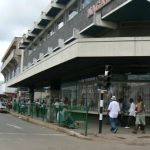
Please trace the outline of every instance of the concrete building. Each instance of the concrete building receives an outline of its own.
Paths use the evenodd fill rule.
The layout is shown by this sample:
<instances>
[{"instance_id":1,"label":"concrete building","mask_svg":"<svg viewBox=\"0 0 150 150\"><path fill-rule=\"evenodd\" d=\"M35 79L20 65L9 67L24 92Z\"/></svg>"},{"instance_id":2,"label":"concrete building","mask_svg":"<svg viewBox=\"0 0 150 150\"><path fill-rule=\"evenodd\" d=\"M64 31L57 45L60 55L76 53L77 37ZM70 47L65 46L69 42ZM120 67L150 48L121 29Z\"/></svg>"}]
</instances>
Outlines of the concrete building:
<instances>
[{"instance_id":1,"label":"concrete building","mask_svg":"<svg viewBox=\"0 0 150 150\"><path fill-rule=\"evenodd\" d=\"M11 100L15 97L16 97L17 92L17 88L13 87L11 87L11 88L6 85L6 83L14 77L15 77L22 72L22 68L23 64L22 57L23 50L19 49L19 46L18 48L21 39L23 39L20 37L15 37L10 44L10 45L6 51L6 52L2 59L2 63L3 63L1 67L1 72L4 76L5 81L4 82L1 86L0 89L0 93L7 96L7 99Z\"/></svg>"},{"instance_id":2,"label":"concrete building","mask_svg":"<svg viewBox=\"0 0 150 150\"><path fill-rule=\"evenodd\" d=\"M98 113L98 105L99 93L96 86L97 80L97 75L104 74L105 65L112 65L112 84L110 89L104 97L104 108L106 108L111 95L116 95L117 98L123 98L127 106L129 98L133 98L136 102L137 95L141 95L143 97L146 107L146 113L150 115L150 42L150 0L53 0L45 10L41 14L39 18L23 37L19 43L20 55L21 57L18 62L15 57L9 58L14 51L4 56L3 61L2 72L4 75L7 86L18 87L28 87L30 90L31 99L34 100L34 91L39 88L49 87L49 96L55 98L64 99L66 96L70 101L70 105L89 105L90 109L89 113ZM13 68L13 63L17 64L18 67ZM15 70L20 67L19 74Z\"/></svg>"}]
</instances>

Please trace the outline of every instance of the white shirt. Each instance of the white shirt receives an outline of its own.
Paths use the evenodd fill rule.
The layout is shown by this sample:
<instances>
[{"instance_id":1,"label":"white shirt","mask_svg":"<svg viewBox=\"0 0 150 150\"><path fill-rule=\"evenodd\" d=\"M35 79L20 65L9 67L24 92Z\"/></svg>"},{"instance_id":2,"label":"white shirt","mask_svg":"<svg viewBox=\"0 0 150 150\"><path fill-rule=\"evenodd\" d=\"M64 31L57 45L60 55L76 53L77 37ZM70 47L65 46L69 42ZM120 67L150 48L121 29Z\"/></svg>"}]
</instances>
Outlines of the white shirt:
<instances>
[{"instance_id":1,"label":"white shirt","mask_svg":"<svg viewBox=\"0 0 150 150\"><path fill-rule=\"evenodd\" d=\"M109 116L112 118L117 118L120 111L119 103L117 101L114 101L110 102L110 103L108 107L109 112Z\"/></svg>"},{"instance_id":2,"label":"white shirt","mask_svg":"<svg viewBox=\"0 0 150 150\"><path fill-rule=\"evenodd\" d=\"M135 104L132 102L130 105L129 112L129 116L135 116L136 115L135 112Z\"/></svg>"}]
</instances>

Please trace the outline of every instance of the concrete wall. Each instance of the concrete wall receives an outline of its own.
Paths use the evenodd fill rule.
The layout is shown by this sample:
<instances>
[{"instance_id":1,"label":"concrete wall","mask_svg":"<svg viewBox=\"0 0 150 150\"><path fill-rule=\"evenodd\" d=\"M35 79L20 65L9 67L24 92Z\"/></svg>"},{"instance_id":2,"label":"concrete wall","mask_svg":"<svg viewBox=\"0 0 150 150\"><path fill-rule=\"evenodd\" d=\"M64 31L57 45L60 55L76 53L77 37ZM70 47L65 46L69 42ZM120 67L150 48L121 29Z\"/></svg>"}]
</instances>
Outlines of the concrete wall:
<instances>
[{"instance_id":1,"label":"concrete wall","mask_svg":"<svg viewBox=\"0 0 150 150\"><path fill-rule=\"evenodd\" d=\"M51 55L50 55L31 67L23 72L23 73L14 78L6 84L9 86L15 83L34 75L58 65L78 57L117 57L123 56L126 57L131 56L135 57L140 56L150 56L150 50L149 52L150 42L150 37L128 37L124 38L97 38L83 39L77 40Z\"/></svg>"}]
</instances>

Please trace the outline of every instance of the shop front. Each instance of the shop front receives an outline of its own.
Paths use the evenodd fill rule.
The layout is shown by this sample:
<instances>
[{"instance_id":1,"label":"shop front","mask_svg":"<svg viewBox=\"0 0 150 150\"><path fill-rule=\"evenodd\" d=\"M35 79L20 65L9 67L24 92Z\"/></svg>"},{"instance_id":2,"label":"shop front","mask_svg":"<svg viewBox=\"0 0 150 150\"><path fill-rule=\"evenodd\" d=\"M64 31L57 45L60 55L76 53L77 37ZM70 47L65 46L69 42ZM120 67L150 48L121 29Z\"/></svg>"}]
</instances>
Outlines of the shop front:
<instances>
[{"instance_id":1,"label":"shop front","mask_svg":"<svg viewBox=\"0 0 150 150\"><path fill-rule=\"evenodd\" d=\"M106 112L111 96L114 95L117 97L117 100L122 102L123 104L123 109L124 113L127 113L129 108L129 99L133 97L134 102L136 103L138 95L139 97L140 95L143 99L145 104L146 115L150 115L150 83L148 80L150 77L149 75L124 75L124 80L123 78L121 79L119 75L113 75L114 78L112 80L110 89L105 93L104 98L104 112ZM61 89L61 94L62 100L66 98L70 99L69 100L69 104L72 105L76 105L82 107L89 107L89 113L94 114L98 114L99 98L99 91L97 85L97 79L95 76L94 78L90 78L62 84ZM117 79L119 80L117 82L116 78Z\"/></svg>"}]
</instances>

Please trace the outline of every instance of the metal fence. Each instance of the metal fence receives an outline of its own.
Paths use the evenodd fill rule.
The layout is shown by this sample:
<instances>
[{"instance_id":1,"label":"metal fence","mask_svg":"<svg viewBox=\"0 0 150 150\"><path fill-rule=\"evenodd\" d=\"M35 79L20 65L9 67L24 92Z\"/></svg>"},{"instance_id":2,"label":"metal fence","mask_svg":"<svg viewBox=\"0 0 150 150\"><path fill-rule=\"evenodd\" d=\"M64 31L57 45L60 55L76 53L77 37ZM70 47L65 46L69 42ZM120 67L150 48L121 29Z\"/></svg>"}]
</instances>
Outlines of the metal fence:
<instances>
[{"instance_id":1,"label":"metal fence","mask_svg":"<svg viewBox=\"0 0 150 150\"><path fill-rule=\"evenodd\" d=\"M14 103L13 106L13 111L23 115L32 117L33 118L40 119L43 121L44 121L57 124L58 126L62 126L68 128L75 129L79 129L83 131L84 131L84 135L87 135L88 121L88 107L62 105L57 105L51 104L51 105L32 103L31 104L25 103Z\"/></svg>"}]
</instances>

